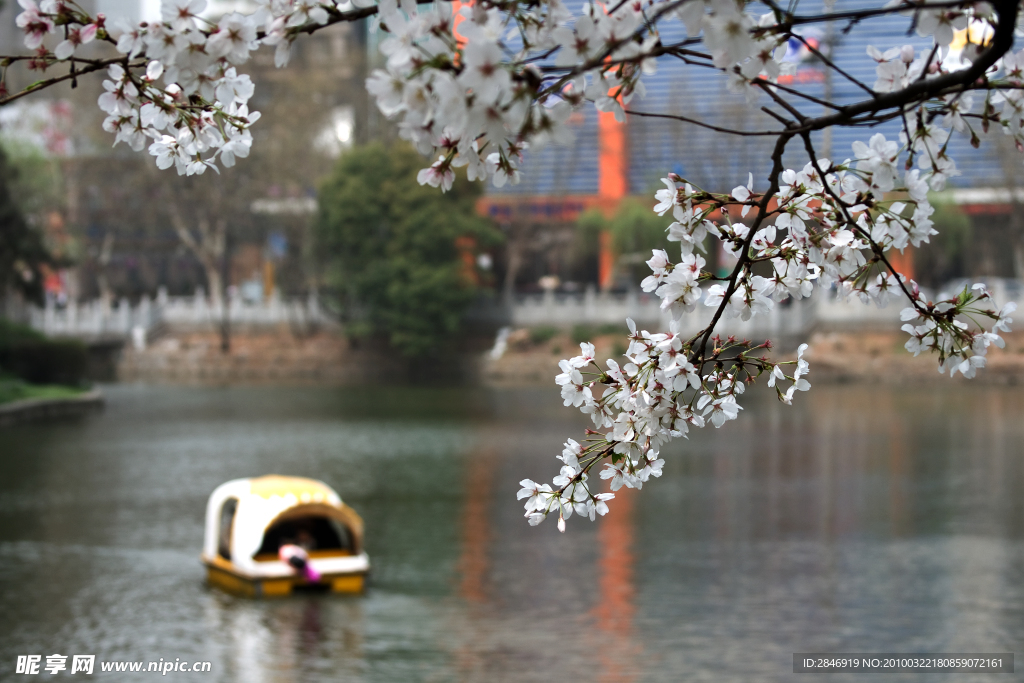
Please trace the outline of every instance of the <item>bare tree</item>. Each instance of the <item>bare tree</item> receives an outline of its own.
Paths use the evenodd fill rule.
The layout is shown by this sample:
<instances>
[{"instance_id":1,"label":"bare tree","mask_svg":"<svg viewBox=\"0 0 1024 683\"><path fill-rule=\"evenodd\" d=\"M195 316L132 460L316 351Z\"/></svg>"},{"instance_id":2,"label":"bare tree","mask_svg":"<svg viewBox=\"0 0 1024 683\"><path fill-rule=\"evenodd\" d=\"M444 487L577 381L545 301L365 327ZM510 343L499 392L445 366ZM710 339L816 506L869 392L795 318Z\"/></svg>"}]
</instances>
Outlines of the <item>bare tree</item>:
<instances>
[{"instance_id":1,"label":"bare tree","mask_svg":"<svg viewBox=\"0 0 1024 683\"><path fill-rule=\"evenodd\" d=\"M212 218L208 215L201 215L190 222L183 217L176 201L170 200L164 204L169 219L182 243L189 249L202 265L208 282L210 302L218 306L226 306L225 283L222 277L226 241L227 221L223 218Z\"/></svg>"}]
</instances>

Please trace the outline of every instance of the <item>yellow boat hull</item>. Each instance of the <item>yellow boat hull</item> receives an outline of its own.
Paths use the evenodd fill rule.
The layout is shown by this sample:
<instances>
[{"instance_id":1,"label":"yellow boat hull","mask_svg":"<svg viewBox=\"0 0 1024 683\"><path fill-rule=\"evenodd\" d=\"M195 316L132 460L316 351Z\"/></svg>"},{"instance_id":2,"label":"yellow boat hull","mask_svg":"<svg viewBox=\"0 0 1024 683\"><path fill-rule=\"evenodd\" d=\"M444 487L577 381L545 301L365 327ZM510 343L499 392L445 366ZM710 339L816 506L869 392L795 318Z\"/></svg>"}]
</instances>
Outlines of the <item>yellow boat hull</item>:
<instances>
[{"instance_id":1,"label":"yellow boat hull","mask_svg":"<svg viewBox=\"0 0 1024 683\"><path fill-rule=\"evenodd\" d=\"M297 588L307 588L311 585L303 577L265 578L256 578L245 576L233 571L231 567L215 566L207 563L207 580L209 584L232 594L247 597L276 597L289 595ZM365 574L324 575L320 585L326 588L329 592L345 594L355 594L362 593L365 587Z\"/></svg>"}]
</instances>

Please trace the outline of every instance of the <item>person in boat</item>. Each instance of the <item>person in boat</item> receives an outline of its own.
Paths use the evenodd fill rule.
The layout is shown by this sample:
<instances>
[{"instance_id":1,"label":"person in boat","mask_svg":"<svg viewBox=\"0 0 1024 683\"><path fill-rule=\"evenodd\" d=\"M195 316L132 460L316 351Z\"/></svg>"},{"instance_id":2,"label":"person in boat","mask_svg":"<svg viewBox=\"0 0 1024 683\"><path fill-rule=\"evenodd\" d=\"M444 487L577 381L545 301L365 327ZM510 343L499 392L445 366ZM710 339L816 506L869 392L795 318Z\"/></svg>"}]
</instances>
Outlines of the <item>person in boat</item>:
<instances>
[{"instance_id":1,"label":"person in boat","mask_svg":"<svg viewBox=\"0 0 1024 683\"><path fill-rule=\"evenodd\" d=\"M308 551L316 550L316 540L310 529L305 527L301 527L296 531L294 544Z\"/></svg>"},{"instance_id":2,"label":"person in boat","mask_svg":"<svg viewBox=\"0 0 1024 683\"><path fill-rule=\"evenodd\" d=\"M278 550L278 555L281 560L295 569L296 573L302 575L311 583L316 583L320 581L320 576L309 563L309 551L314 550L316 545L315 537L309 529L303 526L298 526L291 537L283 538Z\"/></svg>"}]
</instances>

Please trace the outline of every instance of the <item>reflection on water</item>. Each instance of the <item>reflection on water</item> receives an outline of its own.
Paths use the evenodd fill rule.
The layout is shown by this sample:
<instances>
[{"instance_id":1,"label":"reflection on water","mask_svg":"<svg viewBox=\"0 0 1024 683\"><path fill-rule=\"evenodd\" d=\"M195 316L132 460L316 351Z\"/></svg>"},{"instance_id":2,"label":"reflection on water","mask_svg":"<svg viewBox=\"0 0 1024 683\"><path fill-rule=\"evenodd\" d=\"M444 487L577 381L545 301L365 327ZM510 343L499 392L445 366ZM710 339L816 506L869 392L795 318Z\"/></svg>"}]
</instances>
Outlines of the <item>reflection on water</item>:
<instances>
[{"instance_id":1,"label":"reflection on water","mask_svg":"<svg viewBox=\"0 0 1024 683\"><path fill-rule=\"evenodd\" d=\"M561 407L555 389L460 392L418 389L222 389L111 387L107 412L85 421L9 427L0 437L0 679L7 679L19 654L96 654L98 661L210 660L214 670L202 680L268 683L299 681L781 681L792 680L791 654L801 651L1013 652L1024 630L1024 390L949 385L944 388L817 387L794 408L754 398L740 420L669 448L664 476L639 492L619 493L610 515L594 524L573 518L564 537L551 524L530 528L514 498L518 479L550 477L563 439L587 426L582 417ZM370 591L361 597L303 596L263 602L235 598L204 587L199 559L205 498L221 481L272 472L318 477L332 484L367 520L367 547L374 565ZM905 681L952 680L952 676L905 675ZM168 674L167 680L194 680L199 674ZM103 680L133 680L129 674L106 673Z\"/></svg>"},{"instance_id":2,"label":"reflection on water","mask_svg":"<svg viewBox=\"0 0 1024 683\"><path fill-rule=\"evenodd\" d=\"M633 636L634 592L633 567L635 560L631 550L633 534L632 520L634 491L626 489L617 495L616 514L603 520L598 529L598 541L600 549L598 603L594 610L596 626L606 647L601 649L599 659L601 670L598 680L605 683L634 681L641 667L641 648Z\"/></svg>"}]
</instances>

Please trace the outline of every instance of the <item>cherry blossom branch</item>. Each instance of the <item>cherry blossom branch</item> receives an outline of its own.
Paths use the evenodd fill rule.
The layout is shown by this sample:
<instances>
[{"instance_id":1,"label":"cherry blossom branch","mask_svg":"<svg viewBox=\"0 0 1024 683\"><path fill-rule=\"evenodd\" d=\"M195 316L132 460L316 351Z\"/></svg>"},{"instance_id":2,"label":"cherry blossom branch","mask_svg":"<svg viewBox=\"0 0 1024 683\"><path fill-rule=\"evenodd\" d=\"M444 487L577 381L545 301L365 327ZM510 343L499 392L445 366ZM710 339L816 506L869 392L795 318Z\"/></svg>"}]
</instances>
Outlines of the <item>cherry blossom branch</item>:
<instances>
[{"instance_id":1,"label":"cherry blossom branch","mask_svg":"<svg viewBox=\"0 0 1024 683\"><path fill-rule=\"evenodd\" d=\"M624 110L626 114L640 117L657 118L674 120L695 125L705 129L737 136L746 137L775 137L779 135L780 131L771 130L761 131L751 131L732 129L712 124L690 117L678 114L671 114L652 112L647 112L630 108Z\"/></svg>"},{"instance_id":2,"label":"cherry blossom branch","mask_svg":"<svg viewBox=\"0 0 1024 683\"><path fill-rule=\"evenodd\" d=\"M865 19L901 13L911 10L928 9L926 10L956 9L975 4L976 3L962 0L940 0L933 2L929 0L905 0L900 4L888 4L884 7L876 9L866 9L845 11L814 15L796 16L778 7L777 3L771 0L764 0L765 4L772 8L780 15L787 18L779 21L778 25L787 31L797 26L832 21L848 21L859 22Z\"/></svg>"},{"instance_id":3,"label":"cherry blossom branch","mask_svg":"<svg viewBox=\"0 0 1024 683\"><path fill-rule=\"evenodd\" d=\"M738 259L725 285L713 285L703 303L716 306L711 323L693 337L681 342L674 322L668 334L639 333L631 323L626 366L621 373L613 362L599 380L615 389L596 398L594 383L585 381L575 368L592 365L592 347L583 343L581 356L561 362L563 373L556 378L566 402L592 415L598 428L609 427L602 455L617 454L602 472L615 489L622 485L640 488L649 476L661 475L655 445L676 427L704 419L691 410L700 410L718 426L737 415L736 398L743 384L767 372L781 400L790 403L794 391L807 390L805 360L781 363L747 357L755 348L748 342L715 339L714 349L707 350L716 326L725 315L748 315L771 311L771 298L808 295L814 278L823 286L836 281L843 296L853 292L884 305L892 290L901 291L913 304L901 314L911 335L908 351L936 350L941 369L973 376L990 344L1002 344L997 332L1007 330L1011 304L996 313L988 308L992 299L980 285L944 302L925 304L887 260L885 250L924 240L932 233L925 177L937 188L956 170L946 155L950 136L937 134L932 123L943 112L955 128L971 103L958 104L960 94L905 125L904 150L920 154L921 170L906 171L904 182L915 208L913 217L904 216L902 202L875 199L894 189L900 147L876 133L869 144L855 143L856 162L837 166L816 156L810 132L834 125L875 125L939 97L978 88L989 91L984 115L990 119L992 83L976 81L1010 49L1005 39L1013 24L1005 10L991 46L964 71L933 76L925 71L937 52L934 48L917 73L883 56L878 70L904 75L897 85L871 92L872 100L838 108L833 114L809 119L780 94L800 95L770 86L770 76L747 77L751 86L762 90L795 121L763 108L786 127L781 131L738 131L725 128L716 132L778 135L768 191L754 198L751 181L730 194L745 215L750 207L758 207L752 225L713 223L707 219L712 207L726 213L728 198L698 191L670 173L655 209L660 215L671 209L676 222L669 229L669 239L683 242L683 261L674 263L659 249L649 263L654 273L642 285L663 299L663 308L690 310L700 299L699 283L715 279L701 271L704 261L693 253L708 232L723 240ZM520 497L527 497L527 516L534 525L557 509L559 530L579 504L578 490L597 458L581 468L568 456L575 442L569 441L561 459L565 462L556 490L524 480ZM787 141L800 134L811 162L802 171L782 170L781 159ZM1010 86L1018 89L1024 79L1024 61L1005 65ZM977 324L981 316L996 321L991 332L969 330L957 318L963 316ZM770 261L775 274L770 278L751 275L751 264ZM687 381L677 382L679 351L685 352ZM1023 110L1015 119L1001 120L1021 135ZM673 427L651 428L651 417L660 415ZM631 110L627 113L680 120L676 116ZM868 282L877 263L884 269L874 282ZM729 371L724 353L738 351ZM798 366L792 377L780 368L787 363ZM776 383L792 381L785 394ZM612 406L623 411L616 416L606 411ZM806 221L814 219L821 227L809 228ZM715 124L682 120L704 127ZM789 233L779 242L777 230ZM1017 101L1005 98L1007 109ZM708 362L715 368L704 376ZM871 261L860 253L871 250Z\"/></svg>"},{"instance_id":4,"label":"cherry blossom branch","mask_svg":"<svg viewBox=\"0 0 1024 683\"><path fill-rule=\"evenodd\" d=\"M793 132L802 133L842 125L848 120L859 114L904 107L954 91L962 90L981 77L1012 47L1016 20L1017 3L1013 0L991 0L999 19L993 38L988 48L966 69L923 81L918 81L900 90L846 106L842 111L807 121Z\"/></svg>"},{"instance_id":5,"label":"cherry blossom branch","mask_svg":"<svg viewBox=\"0 0 1024 683\"><path fill-rule=\"evenodd\" d=\"M909 302L921 313L925 312L918 299L907 287L905 280L899 272L894 268L886 257L883 248L871 238L870 234L864 231L851 216L847 204L836 194L834 189L825 183L823 188L841 210L845 219L846 225L850 226L853 231L862 236L869 244L876 258L880 260L893 276ZM812 166L824 177L828 174L829 169L822 169L809 132L803 132L801 136Z\"/></svg>"},{"instance_id":6,"label":"cherry blossom branch","mask_svg":"<svg viewBox=\"0 0 1024 683\"><path fill-rule=\"evenodd\" d=\"M876 93L865 84L837 65L807 40L799 34L793 33L791 35L804 45L807 49L828 67L838 73L850 82L866 92L870 96L875 97Z\"/></svg>"},{"instance_id":7,"label":"cherry blossom branch","mask_svg":"<svg viewBox=\"0 0 1024 683\"><path fill-rule=\"evenodd\" d=\"M690 357L690 362L700 369L703 365L703 356L708 343L728 305L736 288L739 275L749 270L749 253L751 244L758 229L766 217L771 199L779 189L779 177L784 169L782 159L786 146L793 135L786 133L779 136L771 157L773 164L768 180L769 187L757 205L757 214L747 236L743 242L737 263L729 277L727 286L720 305L716 309L711 321L704 331L703 336Z\"/></svg>"},{"instance_id":8,"label":"cherry blossom branch","mask_svg":"<svg viewBox=\"0 0 1024 683\"><path fill-rule=\"evenodd\" d=\"M95 60L76 58L70 61L86 64L85 66L63 75L49 78L32 84L20 91L7 95L0 96L0 107L23 97L45 89L62 82L84 75L98 71L102 71L115 64L130 64L131 68L139 69L145 67L145 62L139 62L131 63L123 57ZM28 58L0 57L3 60L27 59Z\"/></svg>"}]
</instances>

